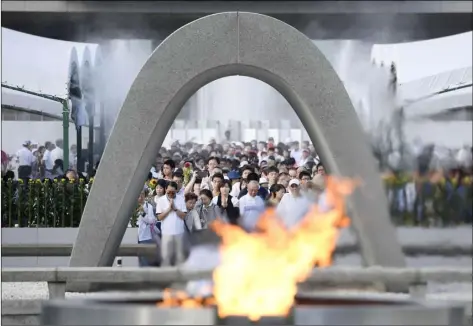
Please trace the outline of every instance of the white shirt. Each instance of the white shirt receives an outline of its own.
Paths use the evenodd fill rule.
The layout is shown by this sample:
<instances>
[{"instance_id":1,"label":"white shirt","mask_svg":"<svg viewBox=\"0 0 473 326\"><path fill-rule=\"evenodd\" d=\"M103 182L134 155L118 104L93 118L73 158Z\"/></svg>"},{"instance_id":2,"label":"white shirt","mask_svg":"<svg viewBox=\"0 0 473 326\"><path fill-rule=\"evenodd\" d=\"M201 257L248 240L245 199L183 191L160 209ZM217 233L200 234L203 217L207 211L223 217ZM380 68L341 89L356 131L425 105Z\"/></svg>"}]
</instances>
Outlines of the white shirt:
<instances>
[{"instance_id":1,"label":"white shirt","mask_svg":"<svg viewBox=\"0 0 473 326\"><path fill-rule=\"evenodd\" d=\"M248 194L239 199L239 206L241 226L245 229L250 231L254 229L261 213L265 210L265 204L261 197L257 195L254 197L252 197Z\"/></svg>"},{"instance_id":2,"label":"white shirt","mask_svg":"<svg viewBox=\"0 0 473 326\"><path fill-rule=\"evenodd\" d=\"M45 150L43 157L43 158L45 165L45 169L48 170L52 170L54 166L54 161L52 160L51 151L49 150Z\"/></svg>"},{"instance_id":3,"label":"white shirt","mask_svg":"<svg viewBox=\"0 0 473 326\"><path fill-rule=\"evenodd\" d=\"M237 197L233 196L232 196L231 200L233 205L233 207L238 207L239 205L239 201ZM212 204L217 205L218 201L218 196L214 196L212 200Z\"/></svg>"},{"instance_id":4,"label":"white shirt","mask_svg":"<svg viewBox=\"0 0 473 326\"><path fill-rule=\"evenodd\" d=\"M299 167L302 157L302 152L299 148L299 150L291 150L290 155L296 162Z\"/></svg>"},{"instance_id":5,"label":"white shirt","mask_svg":"<svg viewBox=\"0 0 473 326\"><path fill-rule=\"evenodd\" d=\"M33 163L35 159L33 154L32 153L28 148L24 147L22 147L17 153L19 164L19 166L32 166Z\"/></svg>"},{"instance_id":6,"label":"white shirt","mask_svg":"<svg viewBox=\"0 0 473 326\"><path fill-rule=\"evenodd\" d=\"M299 162L298 166L303 166L309 161L309 157L305 158L302 158L302 155L301 158Z\"/></svg>"},{"instance_id":7,"label":"white shirt","mask_svg":"<svg viewBox=\"0 0 473 326\"><path fill-rule=\"evenodd\" d=\"M151 174L152 172L152 177L156 179L159 179L161 177L160 172L160 171L155 168L157 167L152 166L150 170Z\"/></svg>"},{"instance_id":8,"label":"white shirt","mask_svg":"<svg viewBox=\"0 0 473 326\"><path fill-rule=\"evenodd\" d=\"M312 203L307 197L302 194L297 197L294 196L290 193L285 193L277 207L277 211L278 215L284 223L288 228L295 226L304 216L306 214Z\"/></svg>"},{"instance_id":9,"label":"white shirt","mask_svg":"<svg viewBox=\"0 0 473 326\"><path fill-rule=\"evenodd\" d=\"M77 165L77 154L75 154L71 152L69 155L69 166L73 168L75 168Z\"/></svg>"},{"instance_id":10,"label":"white shirt","mask_svg":"<svg viewBox=\"0 0 473 326\"><path fill-rule=\"evenodd\" d=\"M161 223L161 233L164 235L178 235L184 233L185 228L183 219L182 219L172 210ZM156 211L157 214L161 214L169 209L170 205L169 201L166 195L161 197L157 200ZM174 204L175 208L183 212L187 212L185 203L184 198L180 196L176 196L174 200Z\"/></svg>"},{"instance_id":11,"label":"white shirt","mask_svg":"<svg viewBox=\"0 0 473 326\"><path fill-rule=\"evenodd\" d=\"M57 147L51 151L51 158L53 163L53 165L55 161L59 159L62 160L63 160L63 150L61 148Z\"/></svg>"},{"instance_id":12,"label":"white shirt","mask_svg":"<svg viewBox=\"0 0 473 326\"><path fill-rule=\"evenodd\" d=\"M241 184L240 182L236 182L232 187L231 192L230 190L230 195L235 198L239 198L238 197L240 193L240 184Z\"/></svg>"},{"instance_id":13,"label":"white shirt","mask_svg":"<svg viewBox=\"0 0 473 326\"><path fill-rule=\"evenodd\" d=\"M143 204L144 216L139 216L138 221L138 241L152 240L153 238L151 231L152 228L155 233L159 232L156 226L157 220L154 214L153 206L146 202Z\"/></svg>"}]
</instances>

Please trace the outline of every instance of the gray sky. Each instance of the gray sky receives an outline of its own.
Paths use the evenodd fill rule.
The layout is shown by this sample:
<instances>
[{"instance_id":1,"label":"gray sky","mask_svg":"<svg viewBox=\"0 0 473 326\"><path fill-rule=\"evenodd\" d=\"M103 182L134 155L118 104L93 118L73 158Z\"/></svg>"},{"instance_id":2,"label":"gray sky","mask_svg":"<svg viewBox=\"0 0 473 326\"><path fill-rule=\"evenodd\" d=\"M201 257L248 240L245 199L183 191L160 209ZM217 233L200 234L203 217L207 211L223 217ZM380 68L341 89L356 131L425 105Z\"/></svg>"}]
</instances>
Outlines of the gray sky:
<instances>
[{"instance_id":1,"label":"gray sky","mask_svg":"<svg viewBox=\"0 0 473 326\"><path fill-rule=\"evenodd\" d=\"M74 46L78 49L79 60L81 60L83 50L87 44L61 41L43 38L2 28L2 82L7 82L14 85L24 85L25 88L55 95L65 95L70 51ZM471 67L472 49L472 31L444 39L431 40L412 43L389 45L374 45L373 54L377 59L388 62L393 61L397 62L399 82L405 82L446 71L464 67ZM90 44L93 59L96 45Z\"/></svg>"}]
</instances>

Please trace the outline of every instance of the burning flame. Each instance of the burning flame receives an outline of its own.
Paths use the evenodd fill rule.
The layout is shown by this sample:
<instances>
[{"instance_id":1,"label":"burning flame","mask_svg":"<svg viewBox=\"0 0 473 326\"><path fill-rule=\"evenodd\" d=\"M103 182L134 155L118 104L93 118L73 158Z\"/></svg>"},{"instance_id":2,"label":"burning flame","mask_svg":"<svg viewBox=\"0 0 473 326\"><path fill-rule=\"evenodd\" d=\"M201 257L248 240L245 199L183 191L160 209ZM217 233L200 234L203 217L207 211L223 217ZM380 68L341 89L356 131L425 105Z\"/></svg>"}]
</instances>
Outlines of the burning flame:
<instances>
[{"instance_id":1,"label":"burning flame","mask_svg":"<svg viewBox=\"0 0 473 326\"><path fill-rule=\"evenodd\" d=\"M349 220L345 213L345 197L352 192L356 184L351 180L329 177L327 181L326 198L331 210L323 213L315 204L296 227L288 230L277 215L274 209L267 210L260 218L257 225L258 231L254 233L249 233L237 226L227 224L219 220L215 221L211 227L223 240L220 248L221 264L214 270L213 277L215 302L218 308L218 313L221 318L229 316L246 316L251 320L256 321L265 316L287 316L290 312L297 290L297 284L307 279L315 265L322 267L330 266L338 238L339 228L349 226ZM169 297L162 302L166 306L191 306L197 303L189 303L184 299L176 303L176 299Z\"/></svg>"}]
</instances>

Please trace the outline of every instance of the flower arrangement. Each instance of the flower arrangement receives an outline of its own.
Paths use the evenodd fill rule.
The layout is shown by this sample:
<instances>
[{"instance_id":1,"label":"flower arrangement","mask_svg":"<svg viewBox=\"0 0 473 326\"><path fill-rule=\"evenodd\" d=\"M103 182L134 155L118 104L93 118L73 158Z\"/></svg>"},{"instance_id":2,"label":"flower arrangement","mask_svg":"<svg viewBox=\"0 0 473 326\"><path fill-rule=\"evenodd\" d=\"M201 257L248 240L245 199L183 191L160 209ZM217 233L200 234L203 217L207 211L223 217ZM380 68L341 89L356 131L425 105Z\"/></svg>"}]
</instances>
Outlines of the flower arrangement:
<instances>
[{"instance_id":1,"label":"flower arrangement","mask_svg":"<svg viewBox=\"0 0 473 326\"><path fill-rule=\"evenodd\" d=\"M149 179L148 185L147 185L150 190L154 191L157 185L158 181L157 179L153 178L150 181Z\"/></svg>"},{"instance_id":2,"label":"flower arrangement","mask_svg":"<svg viewBox=\"0 0 473 326\"><path fill-rule=\"evenodd\" d=\"M188 184L191 178L192 174L192 165L190 162L186 162L184 165L183 170L183 174L184 178L183 182L186 186Z\"/></svg>"}]
</instances>

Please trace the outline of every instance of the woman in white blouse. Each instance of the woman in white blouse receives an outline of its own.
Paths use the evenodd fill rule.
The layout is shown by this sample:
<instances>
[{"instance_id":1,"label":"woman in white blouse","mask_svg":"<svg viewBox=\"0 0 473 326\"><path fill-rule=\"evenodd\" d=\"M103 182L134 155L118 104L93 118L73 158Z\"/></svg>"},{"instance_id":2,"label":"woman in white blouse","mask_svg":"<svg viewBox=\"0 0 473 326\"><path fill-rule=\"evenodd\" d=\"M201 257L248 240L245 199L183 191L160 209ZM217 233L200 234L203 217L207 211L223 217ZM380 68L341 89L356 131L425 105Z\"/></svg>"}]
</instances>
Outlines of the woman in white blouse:
<instances>
[{"instance_id":1,"label":"woman in white blouse","mask_svg":"<svg viewBox=\"0 0 473 326\"><path fill-rule=\"evenodd\" d=\"M157 220L155 215L153 206L149 202L145 200L147 197L147 190L143 190L140 195L138 201L139 205L137 209L138 217L138 244L156 244L156 260L158 260L158 253L159 231L156 226ZM149 257L141 256L137 258L139 258L139 266L143 267L148 266L156 265L156 262L150 261Z\"/></svg>"}]
</instances>

